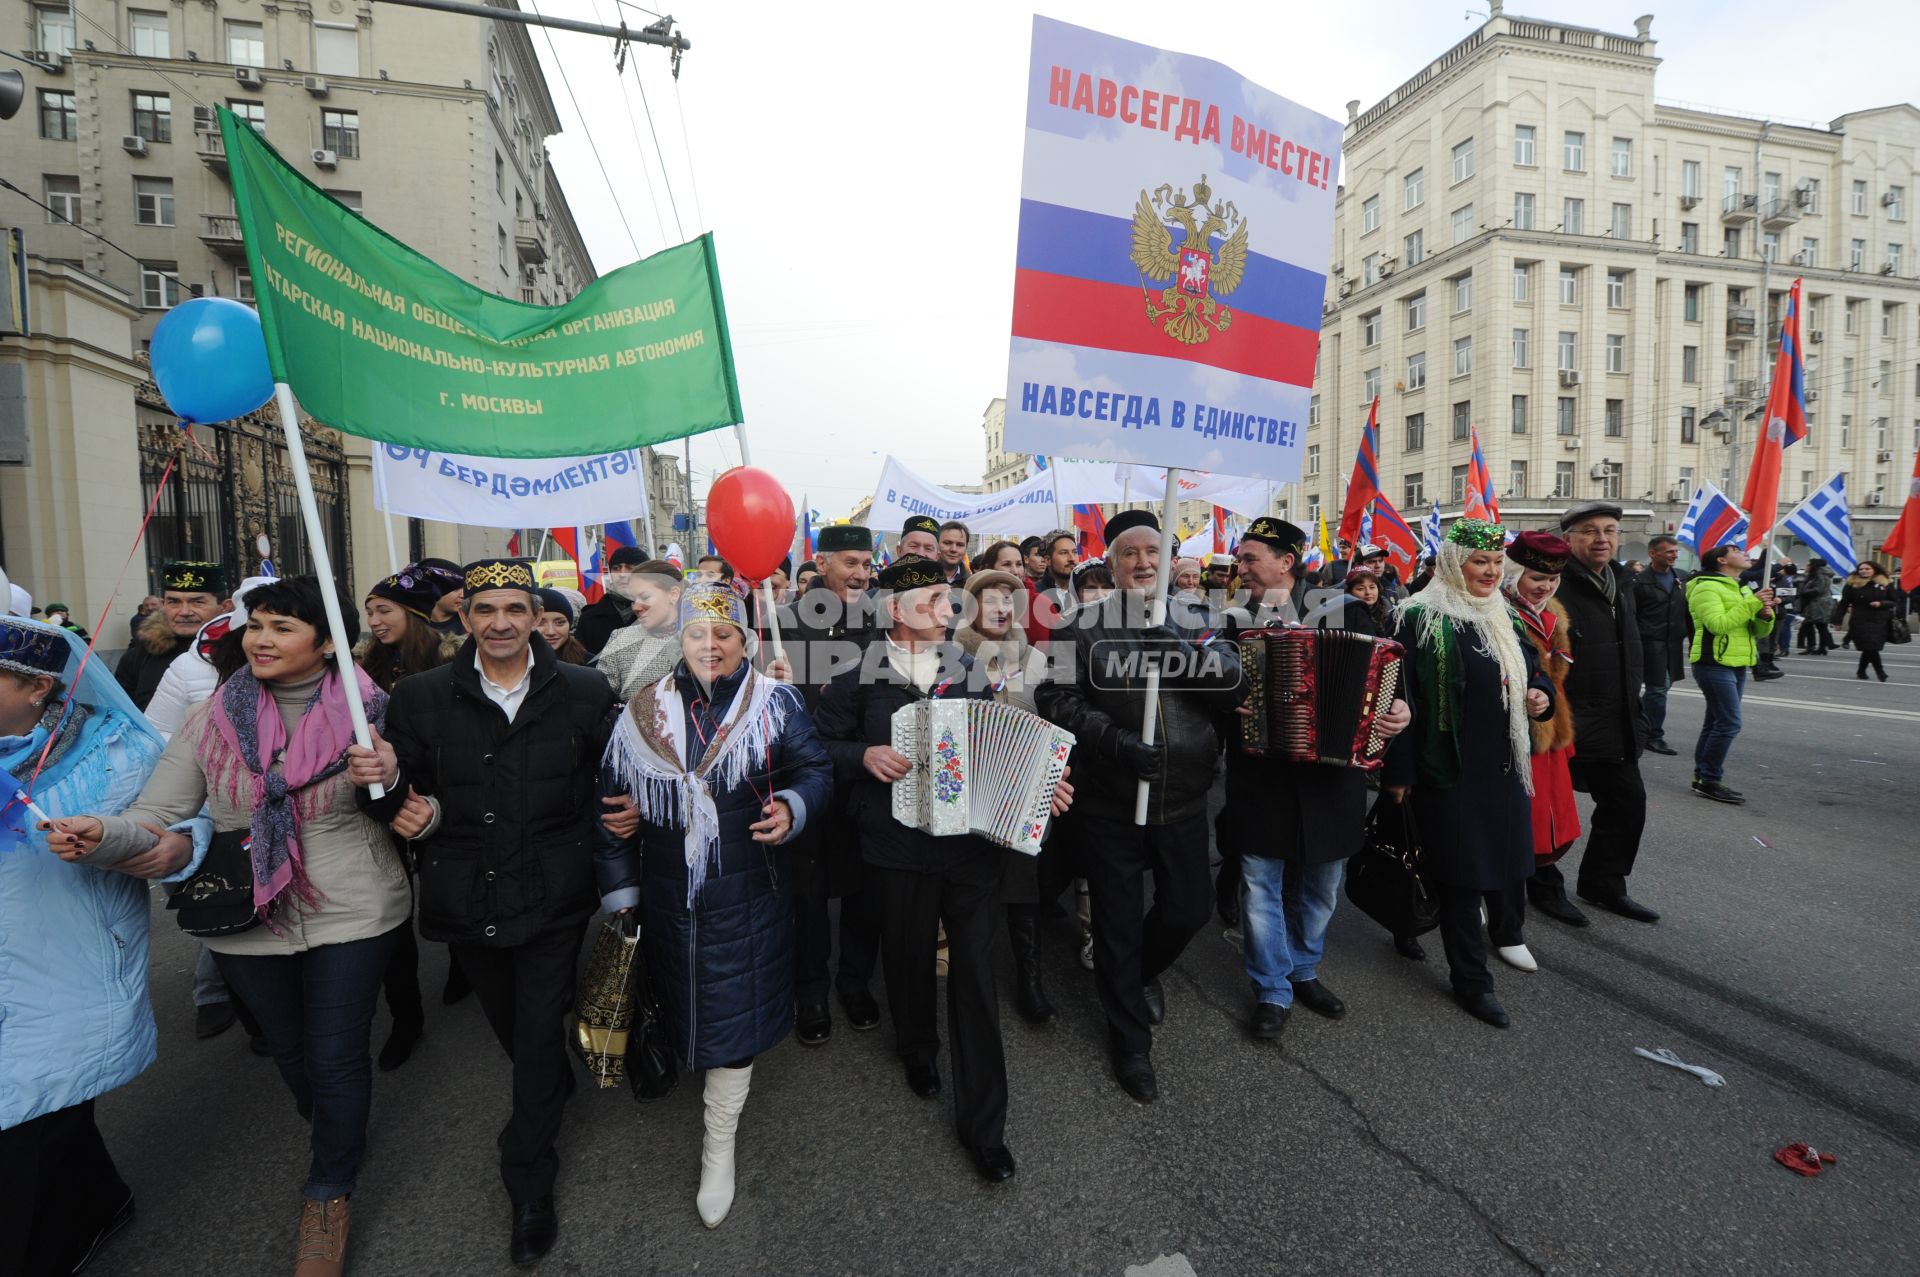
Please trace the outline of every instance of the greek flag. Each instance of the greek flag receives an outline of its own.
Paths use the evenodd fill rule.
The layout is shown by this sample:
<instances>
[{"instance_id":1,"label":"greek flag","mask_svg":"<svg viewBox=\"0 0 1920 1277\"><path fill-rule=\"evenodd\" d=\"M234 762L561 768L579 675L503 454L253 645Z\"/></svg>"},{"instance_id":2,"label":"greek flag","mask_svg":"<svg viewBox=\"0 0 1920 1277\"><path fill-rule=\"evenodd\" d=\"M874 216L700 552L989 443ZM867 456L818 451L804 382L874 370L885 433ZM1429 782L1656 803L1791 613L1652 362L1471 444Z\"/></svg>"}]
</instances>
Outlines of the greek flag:
<instances>
[{"instance_id":1,"label":"greek flag","mask_svg":"<svg viewBox=\"0 0 1920 1277\"><path fill-rule=\"evenodd\" d=\"M1677 538L1699 555L1722 544L1745 544L1749 523L1747 515L1736 506L1714 484L1703 482L1696 489L1680 525Z\"/></svg>"},{"instance_id":2,"label":"greek flag","mask_svg":"<svg viewBox=\"0 0 1920 1277\"><path fill-rule=\"evenodd\" d=\"M1439 501L1435 499L1432 504L1429 515L1423 528L1424 556L1431 558L1437 556L1443 535Z\"/></svg>"},{"instance_id":3,"label":"greek flag","mask_svg":"<svg viewBox=\"0 0 1920 1277\"><path fill-rule=\"evenodd\" d=\"M1859 561L1853 549L1849 512L1846 501L1844 471L1811 494L1791 511L1784 521L1784 526L1841 575L1852 572Z\"/></svg>"}]
</instances>

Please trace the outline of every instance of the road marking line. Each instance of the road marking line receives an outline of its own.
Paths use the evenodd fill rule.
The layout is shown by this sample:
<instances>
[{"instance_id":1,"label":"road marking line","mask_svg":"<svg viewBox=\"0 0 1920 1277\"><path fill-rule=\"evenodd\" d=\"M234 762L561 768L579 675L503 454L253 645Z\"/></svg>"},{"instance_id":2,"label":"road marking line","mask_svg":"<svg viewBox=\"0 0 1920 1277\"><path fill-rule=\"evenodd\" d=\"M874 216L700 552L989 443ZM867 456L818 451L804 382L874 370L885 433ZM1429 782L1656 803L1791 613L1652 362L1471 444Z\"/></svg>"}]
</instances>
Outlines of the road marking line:
<instances>
[{"instance_id":1,"label":"road marking line","mask_svg":"<svg viewBox=\"0 0 1920 1277\"><path fill-rule=\"evenodd\" d=\"M1742 705L1765 705L1832 713L1854 716L1891 719L1898 721L1920 722L1920 712L1876 708L1833 705L1814 702L1784 700L1767 697L1745 696L1742 701ZM1671 693L1700 699L1703 695L1695 689L1674 687Z\"/></svg>"}]
</instances>

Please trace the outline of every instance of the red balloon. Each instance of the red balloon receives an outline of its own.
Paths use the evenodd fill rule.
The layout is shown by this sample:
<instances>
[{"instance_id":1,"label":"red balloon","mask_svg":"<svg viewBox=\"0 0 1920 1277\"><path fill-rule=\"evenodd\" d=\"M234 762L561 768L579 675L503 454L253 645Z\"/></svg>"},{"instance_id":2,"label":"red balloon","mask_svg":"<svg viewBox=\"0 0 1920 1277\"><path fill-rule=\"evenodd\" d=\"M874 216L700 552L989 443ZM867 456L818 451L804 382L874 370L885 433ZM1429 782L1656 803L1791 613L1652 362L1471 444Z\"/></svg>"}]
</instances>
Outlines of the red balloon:
<instances>
[{"instance_id":1,"label":"red balloon","mask_svg":"<svg viewBox=\"0 0 1920 1277\"><path fill-rule=\"evenodd\" d=\"M725 472L714 481L708 494L707 515L710 535L716 549L741 575L755 582L769 577L790 553L795 537L795 506L783 485L770 472L744 465Z\"/></svg>"}]
</instances>

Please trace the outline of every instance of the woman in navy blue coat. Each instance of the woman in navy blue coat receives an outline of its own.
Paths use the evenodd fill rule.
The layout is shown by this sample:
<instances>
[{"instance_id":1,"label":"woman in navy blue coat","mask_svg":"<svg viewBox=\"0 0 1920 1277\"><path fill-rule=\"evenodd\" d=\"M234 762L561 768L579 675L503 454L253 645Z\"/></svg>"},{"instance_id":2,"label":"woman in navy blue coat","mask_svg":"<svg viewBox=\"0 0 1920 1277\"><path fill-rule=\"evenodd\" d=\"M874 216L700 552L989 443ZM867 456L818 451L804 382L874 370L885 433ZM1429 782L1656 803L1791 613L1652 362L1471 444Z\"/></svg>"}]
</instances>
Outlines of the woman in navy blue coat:
<instances>
[{"instance_id":1,"label":"woman in navy blue coat","mask_svg":"<svg viewBox=\"0 0 1920 1277\"><path fill-rule=\"evenodd\" d=\"M688 1069L705 1069L705 1142L697 1209L710 1229L724 1220L734 1197L734 1137L750 1084L753 1057L783 1041L794 1025L793 926L789 848L811 812L825 811L831 791L831 763L796 689L752 668L744 601L727 586L716 584L688 587L681 599L681 660L672 673L641 691L621 714L601 769L602 797L632 796L641 818L638 834L624 839L603 831L596 858L603 903L611 913L639 908L647 959L671 1040Z\"/></svg>"}]
</instances>

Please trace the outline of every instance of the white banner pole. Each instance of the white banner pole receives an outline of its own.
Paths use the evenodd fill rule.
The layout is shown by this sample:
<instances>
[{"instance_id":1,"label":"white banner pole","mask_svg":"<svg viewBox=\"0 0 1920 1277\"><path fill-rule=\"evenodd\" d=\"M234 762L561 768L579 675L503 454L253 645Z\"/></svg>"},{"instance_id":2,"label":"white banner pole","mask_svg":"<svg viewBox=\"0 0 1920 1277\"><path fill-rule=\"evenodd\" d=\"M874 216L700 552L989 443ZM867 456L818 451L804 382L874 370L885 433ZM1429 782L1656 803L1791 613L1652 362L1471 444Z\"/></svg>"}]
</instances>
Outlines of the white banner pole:
<instances>
[{"instance_id":1,"label":"white banner pole","mask_svg":"<svg viewBox=\"0 0 1920 1277\"><path fill-rule=\"evenodd\" d=\"M372 736L358 684L356 667L346 633L331 557L317 508L310 472L298 426L297 409L288 383L280 382L275 385L276 402L304 523L308 534L325 612L356 742L363 747L372 749ZM377 783L369 787L369 793L375 800L385 796L385 787Z\"/></svg>"},{"instance_id":2,"label":"white banner pole","mask_svg":"<svg viewBox=\"0 0 1920 1277\"><path fill-rule=\"evenodd\" d=\"M750 457L749 448L746 432L743 423L735 423L734 428L741 455L741 466L748 466L752 464Z\"/></svg>"},{"instance_id":3,"label":"white banner pole","mask_svg":"<svg viewBox=\"0 0 1920 1277\"><path fill-rule=\"evenodd\" d=\"M390 563L390 572L397 575L404 564L398 551L394 520L394 516L389 512L383 512L386 544Z\"/></svg>"},{"instance_id":4,"label":"white banner pole","mask_svg":"<svg viewBox=\"0 0 1920 1277\"><path fill-rule=\"evenodd\" d=\"M760 582L761 598L770 634L774 660L784 660L784 653L775 599L771 588L770 579L764 579Z\"/></svg>"},{"instance_id":5,"label":"white banner pole","mask_svg":"<svg viewBox=\"0 0 1920 1277\"><path fill-rule=\"evenodd\" d=\"M1057 522L1055 526L1072 531L1065 517L1059 489L1059 460L1056 456L1050 461L1049 472L1052 477L1053 501L1055 508Z\"/></svg>"},{"instance_id":6,"label":"white banner pole","mask_svg":"<svg viewBox=\"0 0 1920 1277\"><path fill-rule=\"evenodd\" d=\"M1159 568L1150 602L1150 625L1156 629L1166 621L1168 586L1172 576L1175 523L1178 500L1178 469L1169 466L1166 473L1159 547ZM1148 670L1141 740L1151 746L1156 740L1158 699L1160 686L1160 663L1154 662ZM1142 779L1138 785L1134 817L1136 825L1144 826L1147 822L1150 782Z\"/></svg>"}]
</instances>

